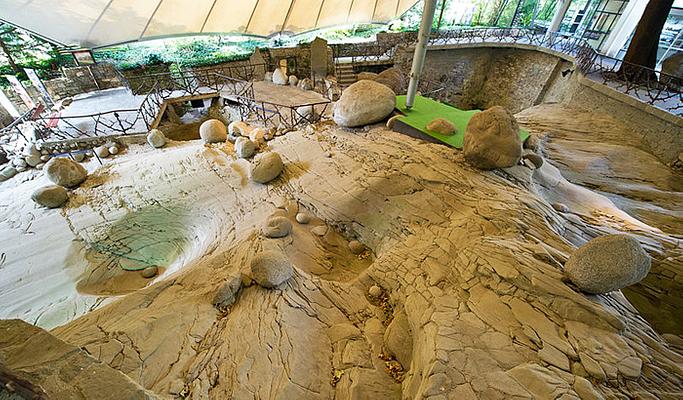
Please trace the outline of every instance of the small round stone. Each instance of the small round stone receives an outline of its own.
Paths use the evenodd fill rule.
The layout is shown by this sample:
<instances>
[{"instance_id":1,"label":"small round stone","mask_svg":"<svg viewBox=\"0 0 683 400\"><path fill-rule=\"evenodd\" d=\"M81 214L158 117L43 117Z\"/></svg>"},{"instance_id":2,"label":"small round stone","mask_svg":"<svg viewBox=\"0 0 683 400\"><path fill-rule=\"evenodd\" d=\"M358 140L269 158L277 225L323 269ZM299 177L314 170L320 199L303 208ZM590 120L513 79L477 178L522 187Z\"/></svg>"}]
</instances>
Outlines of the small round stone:
<instances>
[{"instance_id":1,"label":"small round stone","mask_svg":"<svg viewBox=\"0 0 683 400\"><path fill-rule=\"evenodd\" d=\"M44 170L46 175L54 184L70 188L80 185L87 177L87 170L80 164L68 158L62 157L56 157L58 158L53 158L45 165Z\"/></svg>"},{"instance_id":2,"label":"small round stone","mask_svg":"<svg viewBox=\"0 0 683 400\"><path fill-rule=\"evenodd\" d=\"M105 158L109 156L109 149L105 146L99 146L94 149L94 150L98 157L101 158Z\"/></svg>"},{"instance_id":3,"label":"small round stone","mask_svg":"<svg viewBox=\"0 0 683 400\"><path fill-rule=\"evenodd\" d=\"M369 295L376 298L380 296L382 294L382 290L379 286L375 285L374 285L369 288Z\"/></svg>"},{"instance_id":4,"label":"small round stone","mask_svg":"<svg viewBox=\"0 0 683 400\"><path fill-rule=\"evenodd\" d=\"M582 291L594 294L608 293L638 283L649 273L651 265L651 259L637 240L631 236L623 234L613 234L596 238L591 240L576 250L569 258L564 267L564 274Z\"/></svg>"},{"instance_id":5,"label":"small round stone","mask_svg":"<svg viewBox=\"0 0 683 400\"><path fill-rule=\"evenodd\" d=\"M82 162L85 158L85 154L83 153L77 153L73 154L73 159L78 162Z\"/></svg>"},{"instance_id":6,"label":"small round stone","mask_svg":"<svg viewBox=\"0 0 683 400\"><path fill-rule=\"evenodd\" d=\"M114 146L116 145L109 147L108 150L111 155L115 155L118 154L119 150L118 146Z\"/></svg>"},{"instance_id":7,"label":"small round stone","mask_svg":"<svg viewBox=\"0 0 683 400\"><path fill-rule=\"evenodd\" d=\"M310 222L311 218L310 214L304 212L300 212L296 214L295 218L298 223L303 224L307 224Z\"/></svg>"},{"instance_id":8,"label":"small round stone","mask_svg":"<svg viewBox=\"0 0 683 400\"><path fill-rule=\"evenodd\" d=\"M157 129L152 129L147 136L147 140L148 144L155 148L160 148L165 146L167 140L164 134L161 130Z\"/></svg>"},{"instance_id":9,"label":"small round stone","mask_svg":"<svg viewBox=\"0 0 683 400\"><path fill-rule=\"evenodd\" d=\"M556 211L560 212L565 213L569 211L568 207L565 204L557 202L555 203L553 203L552 206Z\"/></svg>"},{"instance_id":10,"label":"small round stone","mask_svg":"<svg viewBox=\"0 0 683 400\"><path fill-rule=\"evenodd\" d=\"M264 235L269 238L279 238L287 236L291 232L292 226L291 222L286 217L280 216L276 216L268 219L262 229Z\"/></svg>"},{"instance_id":11,"label":"small round stone","mask_svg":"<svg viewBox=\"0 0 683 400\"><path fill-rule=\"evenodd\" d=\"M362 253L365 249L365 247L363 244L356 240L353 240L349 241L348 246L352 253L357 255Z\"/></svg>"},{"instance_id":12,"label":"small round stone","mask_svg":"<svg viewBox=\"0 0 683 400\"><path fill-rule=\"evenodd\" d=\"M147 278L148 279L153 277L157 275L158 271L158 267L156 266L150 266L142 270L141 274L143 278Z\"/></svg>"},{"instance_id":13,"label":"small round stone","mask_svg":"<svg viewBox=\"0 0 683 400\"><path fill-rule=\"evenodd\" d=\"M235 152L239 158L249 158L255 153L256 149L256 144L248 138L244 137L240 137L235 140L235 144L234 146Z\"/></svg>"}]
</instances>

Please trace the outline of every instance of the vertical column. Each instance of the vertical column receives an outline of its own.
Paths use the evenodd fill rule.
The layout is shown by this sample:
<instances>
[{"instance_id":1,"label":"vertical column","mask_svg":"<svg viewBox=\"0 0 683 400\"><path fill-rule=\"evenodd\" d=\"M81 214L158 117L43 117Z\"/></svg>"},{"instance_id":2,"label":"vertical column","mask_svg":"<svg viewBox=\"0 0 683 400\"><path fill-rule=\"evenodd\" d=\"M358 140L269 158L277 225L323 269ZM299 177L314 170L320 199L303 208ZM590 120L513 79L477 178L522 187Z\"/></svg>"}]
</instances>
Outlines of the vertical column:
<instances>
[{"instance_id":1,"label":"vertical column","mask_svg":"<svg viewBox=\"0 0 683 400\"><path fill-rule=\"evenodd\" d=\"M619 19L600 49L600 51L610 57L616 57L634 31L648 3L648 0L630 0Z\"/></svg>"},{"instance_id":2,"label":"vertical column","mask_svg":"<svg viewBox=\"0 0 683 400\"><path fill-rule=\"evenodd\" d=\"M410 109L413 105L419 81L419 77L421 73L423 65L435 12L436 4L436 0L425 0L420 28L418 38L418 42L415 48L411 70L410 79L406 100L406 108Z\"/></svg>"},{"instance_id":3,"label":"vertical column","mask_svg":"<svg viewBox=\"0 0 683 400\"><path fill-rule=\"evenodd\" d=\"M558 32L562 21L571 3L571 0L559 0L557 7L550 26L548 30L550 32Z\"/></svg>"}]
</instances>

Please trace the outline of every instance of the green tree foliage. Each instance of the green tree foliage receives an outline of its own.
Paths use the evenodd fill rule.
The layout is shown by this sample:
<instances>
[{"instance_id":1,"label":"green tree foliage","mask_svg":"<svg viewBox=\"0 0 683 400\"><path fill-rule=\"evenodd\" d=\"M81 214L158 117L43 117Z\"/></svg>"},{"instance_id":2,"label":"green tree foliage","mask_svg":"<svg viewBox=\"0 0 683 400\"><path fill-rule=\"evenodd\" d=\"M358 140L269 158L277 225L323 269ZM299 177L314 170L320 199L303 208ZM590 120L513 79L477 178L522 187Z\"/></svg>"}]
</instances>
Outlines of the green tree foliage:
<instances>
[{"instance_id":1,"label":"green tree foliage","mask_svg":"<svg viewBox=\"0 0 683 400\"><path fill-rule=\"evenodd\" d=\"M41 74L46 75L49 70L57 68L59 57L56 47L47 41L38 38L24 31L6 23L0 23L0 74L4 75L9 74L17 75L21 78L26 78L22 68L32 68L37 70Z\"/></svg>"}]
</instances>

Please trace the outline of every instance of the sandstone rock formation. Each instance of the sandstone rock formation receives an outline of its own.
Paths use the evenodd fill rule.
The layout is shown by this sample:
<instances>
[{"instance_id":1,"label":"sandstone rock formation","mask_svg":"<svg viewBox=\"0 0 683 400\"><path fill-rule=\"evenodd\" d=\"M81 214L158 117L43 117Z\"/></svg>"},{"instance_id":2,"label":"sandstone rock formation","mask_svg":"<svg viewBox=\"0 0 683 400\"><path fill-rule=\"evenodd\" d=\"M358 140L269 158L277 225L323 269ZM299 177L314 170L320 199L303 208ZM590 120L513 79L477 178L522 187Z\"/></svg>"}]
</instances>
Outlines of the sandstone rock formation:
<instances>
[{"instance_id":1,"label":"sandstone rock formation","mask_svg":"<svg viewBox=\"0 0 683 400\"><path fill-rule=\"evenodd\" d=\"M343 91L341 97L336 103L334 109L334 120L339 126L348 127L352 127L361 126L381 121L387 117L393 110L396 104L395 93L385 85L369 80L362 80L351 85Z\"/></svg>"},{"instance_id":2,"label":"sandstone rock formation","mask_svg":"<svg viewBox=\"0 0 683 400\"><path fill-rule=\"evenodd\" d=\"M465 159L474 166L481 169L490 169L511 167L519 163L522 155L522 145L519 135L519 127L514 117L504 107L496 106L471 116L465 132L463 148Z\"/></svg>"},{"instance_id":3,"label":"sandstone rock formation","mask_svg":"<svg viewBox=\"0 0 683 400\"><path fill-rule=\"evenodd\" d=\"M650 272L651 262L650 258L636 239L630 236L622 234L616 234L599 237L590 241L575 251L569 258L564 268L565 275L582 291L595 294L606 293L624 288L639 282Z\"/></svg>"},{"instance_id":4,"label":"sandstone rock formation","mask_svg":"<svg viewBox=\"0 0 683 400\"><path fill-rule=\"evenodd\" d=\"M0 192L0 239L9 243L5 232L27 232L4 260L0 292L1 316L18 315L52 329L54 336L95 356L101 363L130 377L137 385L162 396L193 398L397 399L490 398L676 398L683 388L680 363L683 350L677 335L659 335L620 292L588 296L565 282L562 270L570 254L592 237L625 231L639 239L653 260L647 288L631 287L646 296L663 288L681 293L681 239L624 214L607 198L566 181L549 161L536 171L521 165L487 174L467 166L463 153L376 127L355 134L325 122L314 130L280 137L267 144L287 161L287 181L265 186L247 183L247 163L220 149L182 142L162 152L131 146L129 156L114 160L94 174L107 173L101 184L74 192L79 205L38 218L10 218L23 207L10 200L35 182L15 191L13 184ZM155 254L171 252L168 272L153 281L130 274L143 283L125 295L101 298L76 292L64 266L93 277L101 270L115 270L140 242L158 238ZM252 284L251 261L263 251L278 251L297 267L289 279L272 291ZM258 230L275 207L284 207L278 216L307 212L313 217L309 225L294 224L289 237L268 240ZM219 289L242 276L240 289L220 307ZM355 256L347 245L352 239L364 243L367 251ZM394 335L411 338L412 346L391 347ZM558 213L549 204L562 201L572 212ZM105 254L91 254L80 243L111 251ZM676 303L674 295L661 298L667 307ZM301 209L281 203L280 198L292 199ZM311 227L321 227L323 236L311 234ZM40 276L41 287L26 276ZM573 126L563 119L555 127ZM150 203L163 205L150 212Z\"/></svg>"},{"instance_id":5,"label":"sandstone rock formation","mask_svg":"<svg viewBox=\"0 0 683 400\"><path fill-rule=\"evenodd\" d=\"M214 143L225 142L227 139L227 129L224 123L219 120L215 119L211 119L202 123L199 129L200 136L202 140L206 143Z\"/></svg>"},{"instance_id":6,"label":"sandstone rock formation","mask_svg":"<svg viewBox=\"0 0 683 400\"><path fill-rule=\"evenodd\" d=\"M428 130L444 135L452 135L456 133L456 129L454 125L449 121L443 118L436 118L428 123L426 127Z\"/></svg>"},{"instance_id":7,"label":"sandstone rock formation","mask_svg":"<svg viewBox=\"0 0 683 400\"><path fill-rule=\"evenodd\" d=\"M123 373L96 359L86 351L60 340L42 329L20 320L0 320L0 358L3 362L0 371L3 383L10 381L18 396L7 395L4 390L0 390L0 397L9 399L38 398L63 399L100 399L104 400L129 399L159 399L156 395L147 391Z\"/></svg>"},{"instance_id":8,"label":"sandstone rock formation","mask_svg":"<svg viewBox=\"0 0 683 400\"><path fill-rule=\"evenodd\" d=\"M32 200L42 206L49 208L56 208L62 206L68 199L68 195L67 191L63 186L53 185L49 185L41 188L33 192L31 196Z\"/></svg>"},{"instance_id":9,"label":"sandstone rock formation","mask_svg":"<svg viewBox=\"0 0 683 400\"><path fill-rule=\"evenodd\" d=\"M250 176L253 181L264 184L269 182L278 177L282 171L284 167L282 160L279 154L275 152L269 152L265 153L261 153L254 157L250 170Z\"/></svg>"},{"instance_id":10,"label":"sandstone rock formation","mask_svg":"<svg viewBox=\"0 0 683 400\"><path fill-rule=\"evenodd\" d=\"M75 187L81 184L87 177L87 170L80 164L70 159L63 157L55 157L46 163L44 170L45 175L55 184L69 188Z\"/></svg>"},{"instance_id":11,"label":"sandstone rock formation","mask_svg":"<svg viewBox=\"0 0 683 400\"><path fill-rule=\"evenodd\" d=\"M272 250L268 250L260 253L255 256L251 263L251 276L254 281L264 288L276 288L291 278L293 274L293 267L286 255L278 251Z\"/></svg>"},{"instance_id":12,"label":"sandstone rock formation","mask_svg":"<svg viewBox=\"0 0 683 400\"><path fill-rule=\"evenodd\" d=\"M147 139L148 144L155 148L160 148L166 146L166 138L164 134L161 130L157 129L152 129L148 134L146 139Z\"/></svg>"}]
</instances>

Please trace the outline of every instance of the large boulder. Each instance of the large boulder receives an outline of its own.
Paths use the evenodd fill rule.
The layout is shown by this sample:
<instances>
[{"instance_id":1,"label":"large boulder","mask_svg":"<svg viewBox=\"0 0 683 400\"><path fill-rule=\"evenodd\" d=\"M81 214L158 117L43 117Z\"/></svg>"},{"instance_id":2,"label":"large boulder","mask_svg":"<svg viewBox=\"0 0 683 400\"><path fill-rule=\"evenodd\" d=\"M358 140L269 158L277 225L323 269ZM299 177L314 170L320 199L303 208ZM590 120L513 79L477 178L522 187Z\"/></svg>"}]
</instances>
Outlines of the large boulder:
<instances>
[{"instance_id":1,"label":"large boulder","mask_svg":"<svg viewBox=\"0 0 683 400\"><path fill-rule=\"evenodd\" d=\"M256 146L254 142L253 142L248 138L244 137L240 137L235 140L234 148L236 153L239 158L246 158L250 157L254 154L256 150Z\"/></svg>"},{"instance_id":2,"label":"large boulder","mask_svg":"<svg viewBox=\"0 0 683 400\"><path fill-rule=\"evenodd\" d=\"M662 62L662 73L669 76L662 76L662 81L674 87L679 87L683 85L683 52L678 52L667 58Z\"/></svg>"},{"instance_id":3,"label":"large boulder","mask_svg":"<svg viewBox=\"0 0 683 400\"><path fill-rule=\"evenodd\" d=\"M253 160L250 170L251 179L255 182L266 184L280 175L284 167L282 160L278 153L275 152L259 153Z\"/></svg>"},{"instance_id":4,"label":"large boulder","mask_svg":"<svg viewBox=\"0 0 683 400\"><path fill-rule=\"evenodd\" d=\"M396 104L396 96L394 92L386 86L377 82L368 80L361 80L351 85L343 91L341 97L336 103L334 109L334 120L336 124L345 127L352 127L361 126L381 121L391 114Z\"/></svg>"},{"instance_id":5,"label":"large boulder","mask_svg":"<svg viewBox=\"0 0 683 400\"><path fill-rule=\"evenodd\" d=\"M605 293L621 289L639 282L648 274L651 264L650 258L637 240L629 235L621 234L613 234L596 238L588 242L575 251L569 258L564 267L564 275L582 291L595 294Z\"/></svg>"},{"instance_id":6,"label":"large boulder","mask_svg":"<svg viewBox=\"0 0 683 400\"><path fill-rule=\"evenodd\" d=\"M260 253L255 256L251 263L251 278L259 285L266 288L274 288L285 282L293 276L293 267L291 261L280 251L267 250Z\"/></svg>"},{"instance_id":7,"label":"large boulder","mask_svg":"<svg viewBox=\"0 0 683 400\"><path fill-rule=\"evenodd\" d=\"M276 68L273 73L272 79L273 83L277 84L278 85L287 85L289 84L289 80L285 72L280 68Z\"/></svg>"},{"instance_id":8,"label":"large boulder","mask_svg":"<svg viewBox=\"0 0 683 400\"><path fill-rule=\"evenodd\" d=\"M43 169L46 175L54 184L70 188L76 187L82 183L87 177L87 170L80 164L70 159L62 157L55 157L46 163Z\"/></svg>"},{"instance_id":9,"label":"large boulder","mask_svg":"<svg viewBox=\"0 0 683 400\"><path fill-rule=\"evenodd\" d=\"M200 136L202 140L206 143L214 143L225 142L227 139L227 129L224 123L219 120L215 119L211 119L202 123L199 130Z\"/></svg>"},{"instance_id":10,"label":"large boulder","mask_svg":"<svg viewBox=\"0 0 683 400\"><path fill-rule=\"evenodd\" d=\"M300 80L299 81L297 86L301 89L304 90L313 90L314 84L313 86L313 81L309 78L304 78Z\"/></svg>"},{"instance_id":11,"label":"large boulder","mask_svg":"<svg viewBox=\"0 0 683 400\"><path fill-rule=\"evenodd\" d=\"M62 206L68 199L68 195L67 191L64 187L56 185L49 185L40 188L33 192L31 197L33 201L42 206L49 208L56 208Z\"/></svg>"},{"instance_id":12,"label":"large boulder","mask_svg":"<svg viewBox=\"0 0 683 400\"><path fill-rule=\"evenodd\" d=\"M463 148L465 159L475 167L486 170L490 169L511 167L518 164L522 156L522 145L519 135L519 127L513 115L503 107L496 106L473 115L468 124L464 136L464 144Z\"/></svg>"},{"instance_id":13,"label":"large boulder","mask_svg":"<svg viewBox=\"0 0 683 400\"><path fill-rule=\"evenodd\" d=\"M375 78L374 76L374 81L385 85L389 87L396 94L403 94L406 89L405 79L402 72L398 68L393 67L379 73Z\"/></svg>"},{"instance_id":14,"label":"large boulder","mask_svg":"<svg viewBox=\"0 0 683 400\"><path fill-rule=\"evenodd\" d=\"M161 130L157 129L153 129L148 133L147 137L147 141L152 147L156 148L160 148L166 145L166 138L164 134Z\"/></svg>"},{"instance_id":15,"label":"large boulder","mask_svg":"<svg viewBox=\"0 0 683 400\"><path fill-rule=\"evenodd\" d=\"M357 74L357 79L358 81L363 80L374 80L377 78L378 74L373 72L369 72L363 71Z\"/></svg>"}]
</instances>

